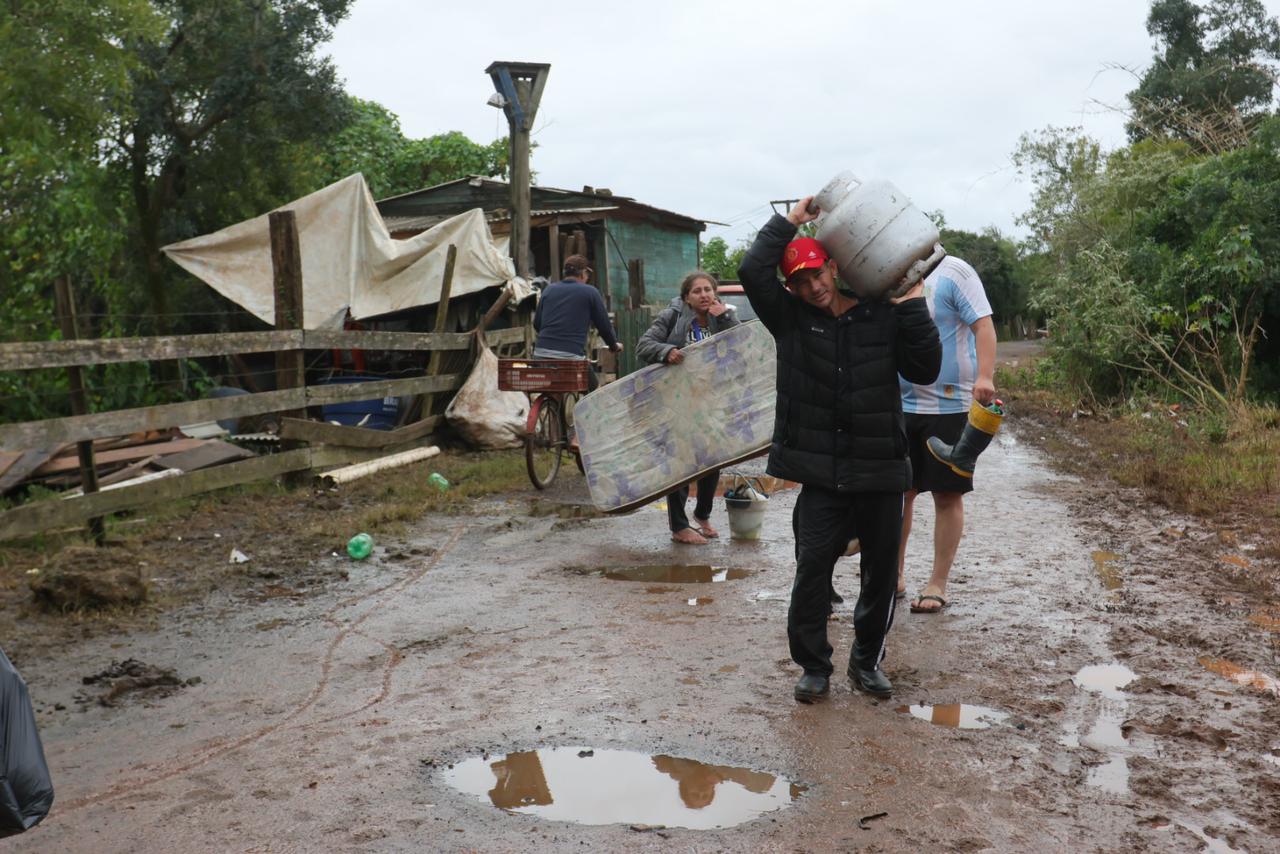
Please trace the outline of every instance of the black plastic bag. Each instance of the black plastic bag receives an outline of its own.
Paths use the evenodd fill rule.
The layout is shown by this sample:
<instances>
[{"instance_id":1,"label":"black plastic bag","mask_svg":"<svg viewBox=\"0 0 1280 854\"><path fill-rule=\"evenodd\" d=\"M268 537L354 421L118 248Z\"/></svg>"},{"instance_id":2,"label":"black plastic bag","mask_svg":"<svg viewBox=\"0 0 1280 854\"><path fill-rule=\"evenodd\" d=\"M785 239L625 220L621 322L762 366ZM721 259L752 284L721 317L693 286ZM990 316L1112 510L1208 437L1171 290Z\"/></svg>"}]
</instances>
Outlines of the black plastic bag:
<instances>
[{"instance_id":1,"label":"black plastic bag","mask_svg":"<svg viewBox=\"0 0 1280 854\"><path fill-rule=\"evenodd\" d=\"M0 837L10 836L25 831L40 822L49 812L54 796L53 788L25 682L4 653L0 649Z\"/></svg>"}]
</instances>

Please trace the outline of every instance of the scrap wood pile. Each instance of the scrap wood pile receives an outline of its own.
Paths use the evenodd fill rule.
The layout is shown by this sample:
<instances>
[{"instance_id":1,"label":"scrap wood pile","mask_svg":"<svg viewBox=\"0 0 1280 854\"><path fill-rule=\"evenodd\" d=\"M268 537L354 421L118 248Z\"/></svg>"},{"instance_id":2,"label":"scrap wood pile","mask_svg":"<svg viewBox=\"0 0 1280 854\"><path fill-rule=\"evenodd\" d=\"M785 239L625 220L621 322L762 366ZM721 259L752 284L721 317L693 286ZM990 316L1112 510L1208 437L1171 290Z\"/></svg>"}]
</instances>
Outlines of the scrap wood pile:
<instances>
[{"instance_id":1,"label":"scrap wood pile","mask_svg":"<svg viewBox=\"0 0 1280 854\"><path fill-rule=\"evenodd\" d=\"M131 485L140 481L175 475L254 456L252 451L207 435L226 432L217 430L216 425L197 425L193 427L151 431L94 440L94 456L100 489L115 485ZM53 490L72 490L81 485L80 465L77 444L69 443L45 448L0 453L0 495L6 495L24 486L36 485Z\"/></svg>"}]
</instances>

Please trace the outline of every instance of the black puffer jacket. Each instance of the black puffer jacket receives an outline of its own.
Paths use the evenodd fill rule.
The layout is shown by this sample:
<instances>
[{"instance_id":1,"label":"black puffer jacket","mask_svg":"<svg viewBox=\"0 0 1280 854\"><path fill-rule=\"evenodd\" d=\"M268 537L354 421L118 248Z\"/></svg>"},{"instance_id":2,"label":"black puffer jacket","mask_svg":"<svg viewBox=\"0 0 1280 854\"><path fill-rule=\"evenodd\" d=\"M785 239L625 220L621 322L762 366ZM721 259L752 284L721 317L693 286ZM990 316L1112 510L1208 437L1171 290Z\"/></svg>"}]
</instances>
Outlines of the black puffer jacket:
<instances>
[{"instance_id":1,"label":"black puffer jacket","mask_svg":"<svg viewBox=\"0 0 1280 854\"><path fill-rule=\"evenodd\" d=\"M941 343L924 299L913 299L894 305L884 301L859 301L838 318L818 310L784 289L775 271L787 244L795 235L796 227L777 214L762 229L739 267L739 276L748 299L777 342L777 413L768 467L769 475L842 492L905 491L910 488L911 474L898 380L899 373L913 383L926 384L935 381L941 365Z\"/></svg>"}]
</instances>

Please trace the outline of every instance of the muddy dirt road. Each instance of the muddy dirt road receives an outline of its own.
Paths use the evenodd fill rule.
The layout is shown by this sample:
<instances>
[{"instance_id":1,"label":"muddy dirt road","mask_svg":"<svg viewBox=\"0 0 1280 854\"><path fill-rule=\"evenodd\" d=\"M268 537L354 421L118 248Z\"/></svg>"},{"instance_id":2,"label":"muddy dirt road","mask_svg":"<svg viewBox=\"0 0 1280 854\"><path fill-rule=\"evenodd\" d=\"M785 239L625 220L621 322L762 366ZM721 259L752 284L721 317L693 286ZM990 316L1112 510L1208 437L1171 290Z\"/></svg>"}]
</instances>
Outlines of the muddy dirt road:
<instances>
[{"instance_id":1,"label":"muddy dirt road","mask_svg":"<svg viewBox=\"0 0 1280 854\"><path fill-rule=\"evenodd\" d=\"M1052 474L1031 445L1037 426L1024 423L1004 433L983 459L946 611L938 616L898 612L885 667L898 690L893 701L875 702L834 678L830 701L812 707L794 704L784 625L791 569L790 511L796 492L775 493L758 543L723 539L704 547L674 547L656 506L619 518L592 517L577 477L548 499L525 492L485 503L469 516L425 518L412 538L385 544L361 564L333 556L334 582L321 594L291 595L287 576L263 599L223 594L165 617L159 631L87 641L54 660L25 663L57 789L55 810L36 831L6 842L9 851L756 851L1280 851L1280 703L1274 642L1280 617L1250 583L1252 545L1166 514L1132 506L1126 494ZM127 658L174 671L180 684L154 693L132 692L103 707L81 680ZM673 564L715 566L707 583L679 584L657 570L645 580L614 580L615 570ZM912 591L925 582L932 519L919 503L908 571ZM838 667L849 651L851 603L831 623ZM845 559L836 586L853 601L857 567Z\"/></svg>"}]
</instances>

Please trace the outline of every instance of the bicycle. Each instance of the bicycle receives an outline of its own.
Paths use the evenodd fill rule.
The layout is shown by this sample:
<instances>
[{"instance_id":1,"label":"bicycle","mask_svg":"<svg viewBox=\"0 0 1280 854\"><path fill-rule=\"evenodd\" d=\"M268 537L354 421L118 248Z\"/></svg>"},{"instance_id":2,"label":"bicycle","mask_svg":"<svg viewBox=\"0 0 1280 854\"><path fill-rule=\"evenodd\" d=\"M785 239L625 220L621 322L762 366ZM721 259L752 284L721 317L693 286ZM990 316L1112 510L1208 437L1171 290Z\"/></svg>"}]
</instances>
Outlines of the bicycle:
<instances>
[{"instance_id":1,"label":"bicycle","mask_svg":"<svg viewBox=\"0 0 1280 854\"><path fill-rule=\"evenodd\" d=\"M579 395L589 389L590 362L581 360L499 358L498 387L501 391L526 391L531 400L524 441L527 470L531 481L537 489L547 489L557 477L565 454L572 455L580 471L584 469L581 458L571 443L569 411Z\"/></svg>"}]
</instances>

